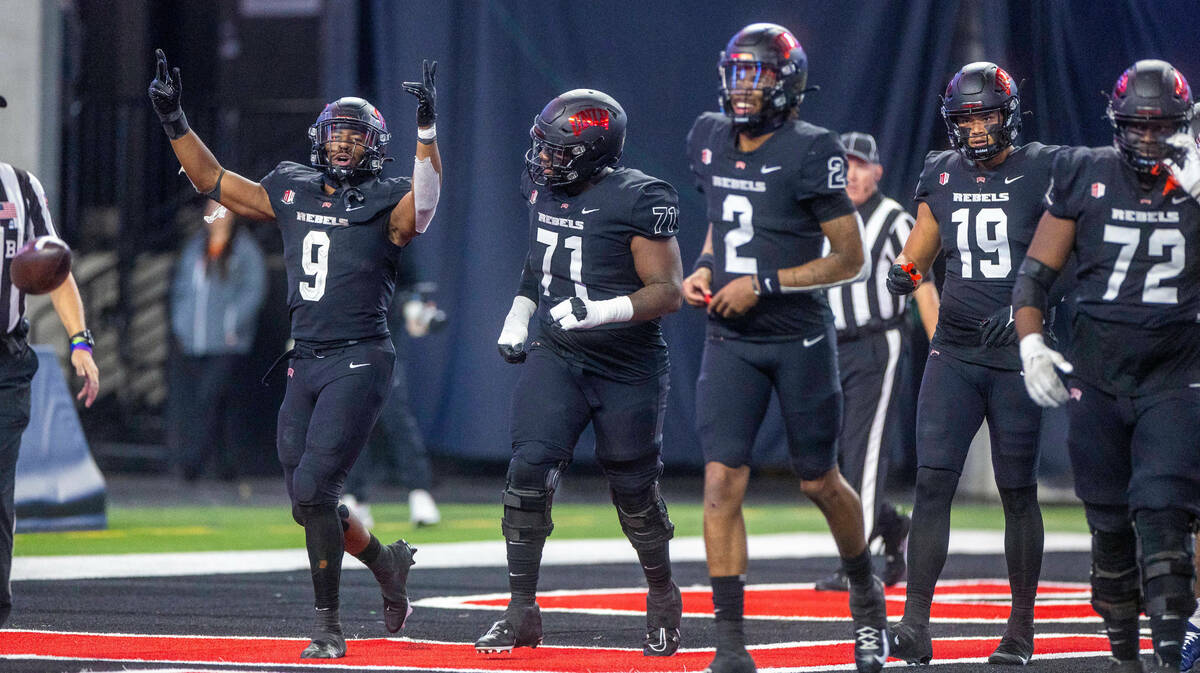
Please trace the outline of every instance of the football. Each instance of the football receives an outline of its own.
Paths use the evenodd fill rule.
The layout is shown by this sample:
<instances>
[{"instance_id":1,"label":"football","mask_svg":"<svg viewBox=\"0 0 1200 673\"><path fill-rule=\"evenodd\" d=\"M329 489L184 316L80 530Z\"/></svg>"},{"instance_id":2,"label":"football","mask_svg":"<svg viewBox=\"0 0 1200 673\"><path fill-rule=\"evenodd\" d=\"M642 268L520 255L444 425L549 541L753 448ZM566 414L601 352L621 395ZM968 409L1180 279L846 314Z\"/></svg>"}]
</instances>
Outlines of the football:
<instances>
[{"instance_id":1,"label":"football","mask_svg":"<svg viewBox=\"0 0 1200 673\"><path fill-rule=\"evenodd\" d=\"M71 269L72 255L70 248L65 242L54 236L41 236L30 241L18 251L11 262L10 271L12 282L18 289L28 294L44 294L58 288L66 279Z\"/></svg>"}]
</instances>

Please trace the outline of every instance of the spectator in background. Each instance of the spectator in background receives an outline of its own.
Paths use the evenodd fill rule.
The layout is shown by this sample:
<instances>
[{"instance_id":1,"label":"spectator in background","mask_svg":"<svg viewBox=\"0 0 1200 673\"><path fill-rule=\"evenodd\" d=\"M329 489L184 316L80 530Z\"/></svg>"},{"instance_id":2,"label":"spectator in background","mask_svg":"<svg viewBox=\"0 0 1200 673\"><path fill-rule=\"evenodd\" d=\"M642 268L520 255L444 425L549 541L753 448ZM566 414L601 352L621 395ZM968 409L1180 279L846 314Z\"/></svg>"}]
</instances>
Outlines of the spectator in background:
<instances>
[{"instance_id":1,"label":"spectator in background","mask_svg":"<svg viewBox=\"0 0 1200 673\"><path fill-rule=\"evenodd\" d=\"M237 478L243 449L240 438L241 417L236 396L236 375L243 367L253 344L258 315L265 295L266 277L263 253L252 235L241 227L235 217L216 202L207 199L204 212L204 227L188 240L177 264L172 285L170 308L172 333L178 350L169 392L180 472L186 481L194 481L203 473L206 461L215 457L219 476L226 480Z\"/></svg>"},{"instance_id":2,"label":"spectator in background","mask_svg":"<svg viewBox=\"0 0 1200 673\"><path fill-rule=\"evenodd\" d=\"M348 475L342 500L369 529L374 523L368 503L369 487L384 478L395 479L409 489L408 501L410 521L417 526L432 525L440 523L440 513L430 492L432 485L432 466L420 429L410 407L406 371L407 360L403 332L412 338L420 338L445 324L445 316L432 301L427 300L417 277L411 256L402 256L398 267L393 307L388 311L389 329L397 354L391 381L391 389L383 410L364 452Z\"/></svg>"},{"instance_id":3,"label":"spectator in background","mask_svg":"<svg viewBox=\"0 0 1200 673\"><path fill-rule=\"evenodd\" d=\"M884 283L888 270L903 247L915 221L900 204L877 190L883 172L875 139L867 133L852 132L840 135L847 158L847 192L864 222L869 270L867 278L854 284L829 288L827 294L837 333L839 372L844 402L844 419L838 441L840 471L860 495L868 540L882 537L886 564L881 578L888 587L897 584L907 574L904 550L912 521L884 499L890 442L885 440L896 430L889 419L894 415L897 367L905 339L907 298L891 296ZM932 339L938 316L938 293L932 283L924 283L912 294L928 338ZM815 584L818 590L849 591L849 581L840 569Z\"/></svg>"}]
</instances>

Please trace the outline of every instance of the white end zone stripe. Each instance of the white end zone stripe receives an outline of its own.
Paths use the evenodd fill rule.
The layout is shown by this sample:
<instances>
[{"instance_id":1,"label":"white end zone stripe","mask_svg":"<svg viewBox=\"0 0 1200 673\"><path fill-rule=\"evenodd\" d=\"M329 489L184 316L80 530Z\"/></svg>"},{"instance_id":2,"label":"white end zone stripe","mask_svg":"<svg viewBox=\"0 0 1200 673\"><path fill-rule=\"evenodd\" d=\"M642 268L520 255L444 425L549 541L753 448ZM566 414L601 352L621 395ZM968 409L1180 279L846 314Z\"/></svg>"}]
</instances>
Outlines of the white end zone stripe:
<instances>
[{"instance_id":1,"label":"white end zone stripe","mask_svg":"<svg viewBox=\"0 0 1200 673\"><path fill-rule=\"evenodd\" d=\"M16 556L13 563L12 581L234 574L308 570L308 557L305 549L259 551L122 554L78 556ZM507 566L504 540L458 543L423 543L418 539L412 541L419 549L414 570L442 568L489 567L501 568ZM626 539L618 538L598 540L552 540L545 547L542 565L579 565L582 558L589 564L636 563L638 558ZM836 547L829 533L795 533L749 536L749 556L754 559L837 557ZM951 530L949 554L1003 554L1003 531ZM1046 533L1044 551L1091 551L1091 538L1087 533ZM702 537L679 537L670 542L673 561L705 561L704 543ZM347 570L366 569L357 559L347 556L343 568Z\"/></svg>"}]
</instances>

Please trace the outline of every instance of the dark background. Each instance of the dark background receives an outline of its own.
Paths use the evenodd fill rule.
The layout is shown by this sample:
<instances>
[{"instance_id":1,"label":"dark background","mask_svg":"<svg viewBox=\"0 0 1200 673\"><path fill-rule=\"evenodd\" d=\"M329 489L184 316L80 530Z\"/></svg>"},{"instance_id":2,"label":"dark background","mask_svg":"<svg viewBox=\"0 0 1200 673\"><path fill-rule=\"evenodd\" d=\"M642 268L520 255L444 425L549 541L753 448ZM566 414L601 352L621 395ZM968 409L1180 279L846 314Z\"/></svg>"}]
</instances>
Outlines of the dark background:
<instances>
[{"instance_id":1,"label":"dark background","mask_svg":"<svg viewBox=\"0 0 1200 673\"><path fill-rule=\"evenodd\" d=\"M1098 145L1112 141L1101 97L1125 67L1140 58L1164 58L1200 83L1199 20L1194 2L1062 0L1053 2L895 0L728 3L697 1L540 2L452 0L425 3L220 0L208 2L116 0L66 3L62 233L78 250L117 250L118 302L98 318L123 343L133 343L137 307L133 268L143 255L175 251L185 238L178 211L196 201L145 98L158 46L183 73L183 104L193 127L228 168L257 180L281 160L308 162L307 129L325 102L344 95L362 95L379 106L393 133L389 174L410 174L415 132L414 104L399 82L419 78L421 58L438 60L439 144L445 167L442 197L435 223L409 249L451 320L444 332L410 343L410 384L415 411L433 451L444 458L506 460L509 398L519 371L496 356L495 341L517 284L526 239L526 210L517 190L531 118L555 94L576 87L599 88L620 100L630 118L624 163L670 181L681 192L680 246L689 269L706 233L705 213L684 159L684 139L694 117L717 106L717 56L730 36L748 22L771 21L791 28L809 55L810 84L822 87L801 105L801 118L839 131L858 130L876 134L885 166L882 191L908 205L926 151L947 147L937 97L952 74L967 61L992 60L1006 68L1021 85L1026 141ZM701 461L693 428L694 386L702 347L703 315L687 308L663 320L674 366L664 457L674 465L698 466ZM159 418L156 406L127 401L107 389L107 412L84 418L94 442L136 435L149 444L160 440L139 419ZM282 267L275 265L256 354L256 367L264 370L288 334ZM246 373L246 405L255 410L248 432L261 439L263 465L273 461L274 411L283 386L258 387L254 371ZM769 423L760 437L760 464L783 464L779 424ZM279 249L278 233L266 225L258 233L269 253ZM133 348L118 353L126 367L142 367ZM578 458L587 461L591 442L585 438Z\"/></svg>"}]
</instances>

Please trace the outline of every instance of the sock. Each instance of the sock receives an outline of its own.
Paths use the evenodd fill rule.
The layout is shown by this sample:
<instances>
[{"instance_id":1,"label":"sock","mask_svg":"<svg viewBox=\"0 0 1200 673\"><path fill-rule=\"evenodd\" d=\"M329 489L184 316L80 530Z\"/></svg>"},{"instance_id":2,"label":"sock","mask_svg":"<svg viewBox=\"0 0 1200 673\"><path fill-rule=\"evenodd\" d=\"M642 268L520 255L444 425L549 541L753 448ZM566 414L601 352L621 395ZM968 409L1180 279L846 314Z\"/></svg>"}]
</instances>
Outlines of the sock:
<instances>
[{"instance_id":1,"label":"sock","mask_svg":"<svg viewBox=\"0 0 1200 673\"><path fill-rule=\"evenodd\" d=\"M526 606L534 604L540 571L540 565L545 539L518 542L506 541L506 552L512 605Z\"/></svg>"},{"instance_id":2,"label":"sock","mask_svg":"<svg viewBox=\"0 0 1200 673\"><path fill-rule=\"evenodd\" d=\"M340 625L339 611L337 607L331 608L315 608L315 612L314 627L313 631L314 635L312 639L316 640L318 635L325 634L336 634L341 635L342 631Z\"/></svg>"},{"instance_id":3,"label":"sock","mask_svg":"<svg viewBox=\"0 0 1200 673\"><path fill-rule=\"evenodd\" d=\"M315 596L315 606L319 609L337 609L339 602L339 589L341 564L344 551L341 524L336 511L336 503L325 506L315 505L304 505L300 506L304 513L304 525L306 541Z\"/></svg>"},{"instance_id":4,"label":"sock","mask_svg":"<svg viewBox=\"0 0 1200 673\"><path fill-rule=\"evenodd\" d=\"M932 599L936 582L944 566L948 551L951 505L960 475L951 471L922 467L918 471L908 557L908 579L903 622L921 626L928 626Z\"/></svg>"},{"instance_id":5,"label":"sock","mask_svg":"<svg viewBox=\"0 0 1200 673\"><path fill-rule=\"evenodd\" d=\"M745 650L745 643L743 624L745 575L710 577L717 630L717 649Z\"/></svg>"},{"instance_id":6,"label":"sock","mask_svg":"<svg viewBox=\"0 0 1200 673\"><path fill-rule=\"evenodd\" d=\"M1027 487L1011 489L999 489L1005 517L1005 552L1012 598L1012 606L1006 629L1006 635L1032 640L1034 607L1043 554L1044 534L1043 520L1037 498L1037 485Z\"/></svg>"},{"instance_id":7,"label":"sock","mask_svg":"<svg viewBox=\"0 0 1200 673\"><path fill-rule=\"evenodd\" d=\"M1196 610L1193 614L1189 621L1193 625L1200 628L1200 602L1199 602ZM0 621L0 625L2 625L3 621Z\"/></svg>"},{"instance_id":8,"label":"sock","mask_svg":"<svg viewBox=\"0 0 1200 673\"><path fill-rule=\"evenodd\" d=\"M370 539L366 547L354 556L370 568L378 560L382 551L383 547L379 540L371 533Z\"/></svg>"},{"instance_id":9,"label":"sock","mask_svg":"<svg viewBox=\"0 0 1200 673\"><path fill-rule=\"evenodd\" d=\"M672 577L668 544L665 542L651 550L637 550L637 554L650 591L654 593L664 593L669 589Z\"/></svg>"},{"instance_id":10,"label":"sock","mask_svg":"<svg viewBox=\"0 0 1200 673\"><path fill-rule=\"evenodd\" d=\"M861 553L853 557L842 557L841 562L843 571L853 587L869 587L873 579L872 562L869 548L865 548Z\"/></svg>"}]
</instances>

